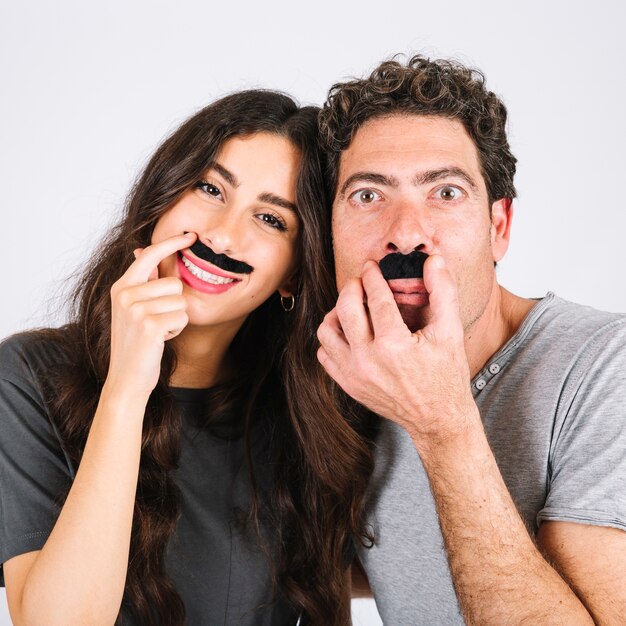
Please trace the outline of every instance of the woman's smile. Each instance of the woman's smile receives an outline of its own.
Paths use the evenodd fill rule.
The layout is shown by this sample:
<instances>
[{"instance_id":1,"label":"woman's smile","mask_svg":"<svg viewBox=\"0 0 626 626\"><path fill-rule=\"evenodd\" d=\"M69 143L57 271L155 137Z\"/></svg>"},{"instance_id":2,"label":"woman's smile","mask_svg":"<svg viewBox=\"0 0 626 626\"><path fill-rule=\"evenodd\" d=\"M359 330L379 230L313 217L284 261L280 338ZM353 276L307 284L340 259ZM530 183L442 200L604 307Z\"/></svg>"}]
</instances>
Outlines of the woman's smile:
<instances>
[{"instance_id":1,"label":"woman's smile","mask_svg":"<svg viewBox=\"0 0 626 626\"><path fill-rule=\"evenodd\" d=\"M236 285L240 280L223 276L205 271L192 262L185 256L180 253L178 260L178 269L181 280L190 287L203 293L216 294L224 293Z\"/></svg>"}]
</instances>

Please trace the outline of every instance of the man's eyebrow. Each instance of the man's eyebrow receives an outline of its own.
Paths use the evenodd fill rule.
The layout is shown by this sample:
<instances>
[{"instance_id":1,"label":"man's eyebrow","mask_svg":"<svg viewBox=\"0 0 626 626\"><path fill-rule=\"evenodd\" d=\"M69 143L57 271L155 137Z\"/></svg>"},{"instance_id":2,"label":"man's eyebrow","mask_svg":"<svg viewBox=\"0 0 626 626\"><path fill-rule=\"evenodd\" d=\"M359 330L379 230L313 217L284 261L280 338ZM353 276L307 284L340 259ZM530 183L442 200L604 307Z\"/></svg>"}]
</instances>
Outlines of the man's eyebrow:
<instances>
[{"instance_id":1,"label":"man's eyebrow","mask_svg":"<svg viewBox=\"0 0 626 626\"><path fill-rule=\"evenodd\" d=\"M417 174L414 179L414 184L419 185L431 183L449 177L455 177L460 178L467 182L473 190L477 190L477 184L469 174L463 169L456 167L447 167L439 169L430 170Z\"/></svg>"},{"instance_id":2,"label":"man's eyebrow","mask_svg":"<svg viewBox=\"0 0 626 626\"><path fill-rule=\"evenodd\" d=\"M358 181L361 182L368 182L380 185L395 187L397 187L399 183L395 177L390 177L373 172L356 172L347 178L340 190L339 195L343 196L348 188L354 183Z\"/></svg>"},{"instance_id":3,"label":"man's eyebrow","mask_svg":"<svg viewBox=\"0 0 626 626\"><path fill-rule=\"evenodd\" d=\"M266 192L262 193L258 196L258 201L272 204L291 211L297 214L297 208L295 204L273 193Z\"/></svg>"},{"instance_id":4,"label":"man's eyebrow","mask_svg":"<svg viewBox=\"0 0 626 626\"><path fill-rule=\"evenodd\" d=\"M211 164L209 169L213 169L221 175L232 187L237 188L240 184L235 175L228 170L223 166L216 162Z\"/></svg>"}]
</instances>

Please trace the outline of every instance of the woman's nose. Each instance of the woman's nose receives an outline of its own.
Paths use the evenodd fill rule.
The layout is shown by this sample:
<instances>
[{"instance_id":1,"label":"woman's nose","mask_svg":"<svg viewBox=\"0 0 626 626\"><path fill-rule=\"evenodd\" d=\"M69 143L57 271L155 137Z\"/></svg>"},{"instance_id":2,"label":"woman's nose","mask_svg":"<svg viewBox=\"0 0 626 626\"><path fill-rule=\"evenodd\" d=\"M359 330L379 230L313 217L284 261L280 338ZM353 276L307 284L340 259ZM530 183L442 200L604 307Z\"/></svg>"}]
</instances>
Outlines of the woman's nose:
<instances>
[{"instance_id":1,"label":"woman's nose","mask_svg":"<svg viewBox=\"0 0 626 626\"><path fill-rule=\"evenodd\" d=\"M243 231L240 217L238 217L234 211L228 211L224 210L217 215L212 216L210 221L200 233L201 240L218 254L226 254L230 255L234 253L240 248Z\"/></svg>"}]
</instances>

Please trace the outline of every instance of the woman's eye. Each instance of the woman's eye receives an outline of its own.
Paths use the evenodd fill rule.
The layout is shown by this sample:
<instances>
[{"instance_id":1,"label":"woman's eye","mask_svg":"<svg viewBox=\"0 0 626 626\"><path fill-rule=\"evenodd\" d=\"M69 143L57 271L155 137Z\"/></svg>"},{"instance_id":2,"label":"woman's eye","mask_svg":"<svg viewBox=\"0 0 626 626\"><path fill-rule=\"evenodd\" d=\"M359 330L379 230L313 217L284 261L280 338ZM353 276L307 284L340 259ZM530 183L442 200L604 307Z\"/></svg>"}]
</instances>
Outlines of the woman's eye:
<instances>
[{"instance_id":1,"label":"woman's eye","mask_svg":"<svg viewBox=\"0 0 626 626\"><path fill-rule=\"evenodd\" d=\"M371 189L361 189L351 194L350 198L355 201L361 204L369 204L373 203L381 197L379 193Z\"/></svg>"},{"instance_id":2,"label":"woman's eye","mask_svg":"<svg viewBox=\"0 0 626 626\"><path fill-rule=\"evenodd\" d=\"M199 181L195 186L197 188L201 190L205 193L213 197L217 198L221 198L221 192L219 188L211 183L203 181Z\"/></svg>"},{"instance_id":3,"label":"woman's eye","mask_svg":"<svg viewBox=\"0 0 626 626\"><path fill-rule=\"evenodd\" d=\"M261 221L271 227L276 229L280 231L286 231L287 229L286 223L280 218L272 214L267 213L263 213L258 216Z\"/></svg>"},{"instance_id":4,"label":"woman's eye","mask_svg":"<svg viewBox=\"0 0 626 626\"><path fill-rule=\"evenodd\" d=\"M463 194L462 190L457 187L451 185L447 185L438 189L435 194L437 198L447 201L451 201L456 200L461 198Z\"/></svg>"}]
</instances>

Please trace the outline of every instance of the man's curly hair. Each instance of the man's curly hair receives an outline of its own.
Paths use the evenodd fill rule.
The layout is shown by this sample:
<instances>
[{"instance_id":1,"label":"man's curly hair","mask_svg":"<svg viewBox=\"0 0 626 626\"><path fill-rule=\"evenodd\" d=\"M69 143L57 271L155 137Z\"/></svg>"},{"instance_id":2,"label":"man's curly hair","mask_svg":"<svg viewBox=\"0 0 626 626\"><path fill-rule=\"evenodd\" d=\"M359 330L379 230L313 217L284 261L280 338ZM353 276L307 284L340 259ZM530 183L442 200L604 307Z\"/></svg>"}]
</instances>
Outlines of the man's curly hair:
<instances>
[{"instance_id":1,"label":"man's curly hair","mask_svg":"<svg viewBox=\"0 0 626 626\"><path fill-rule=\"evenodd\" d=\"M340 153L349 147L357 131L369 119L400 114L431 115L455 119L462 123L477 147L482 172L486 185L490 204L501 198L515 198L516 192L513 181L517 160L511 152L506 134L507 111L500 99L486 88L484 74L453 60L432 60L420 55L414 55L405 66L394 58L380 64L367 79L357 79L333 85L320 114L320 130L328 156L327 180L331 199L336 195Z\"/></svg>"}]
</instances>

